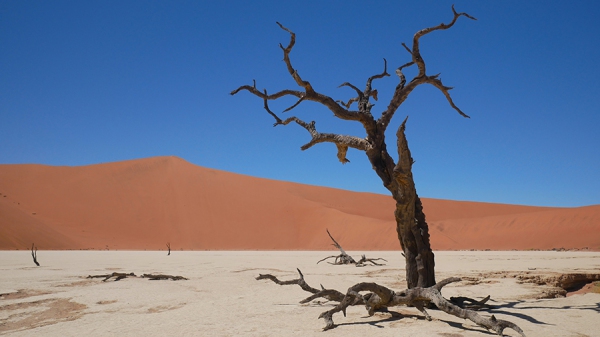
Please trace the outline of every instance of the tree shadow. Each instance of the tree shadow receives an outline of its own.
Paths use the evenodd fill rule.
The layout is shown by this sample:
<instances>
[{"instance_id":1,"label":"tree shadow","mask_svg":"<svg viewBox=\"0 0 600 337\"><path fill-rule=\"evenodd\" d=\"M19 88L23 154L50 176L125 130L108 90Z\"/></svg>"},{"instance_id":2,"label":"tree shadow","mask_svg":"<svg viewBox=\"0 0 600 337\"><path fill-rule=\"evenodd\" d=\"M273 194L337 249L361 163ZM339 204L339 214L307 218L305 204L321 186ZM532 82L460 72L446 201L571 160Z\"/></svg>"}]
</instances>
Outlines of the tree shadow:
<instances>
[{"instance_id":1,"label":"tree shadow","mask_svg":"<svg viewBox=\"0 0 600 337\"><path fill-rule=\"evenodd\" d=\"M484 311L490 314L501 314L505 315L519 318L527 321L534 324L553 325L548 323L541 321L531 316L525 314L521 312L516 312L504 310L501 309L506 309L511 308L517 310L522 310L526 308L514 308L518 304L526 302L524 301L515 301L513 302L508 302L503 304L499 304L491 305L489 309Z\"/></svg>"},{"instance_id":2,"label":"tree shadow","mask_svg":"<svg viewBox=\"0 0 600 337\"><path fill-rule=\"evenodd\" d=\"M361 321L341 323L336 323L334 327L345 326L366 325L370 325L377 328L386 328L381 324L385 323L399 321L402 319L416 319L422 321L426 321L425 317L418 313L414 314L406 313L401 313L393 311L385 310L381 310L376 312L379 313L388 314L391 316L384 318L375 320L367 321ZM457 322L449 321L441 319L435 319L445 323L452 327L462 331L470 331L480 333L485 333L491 335L497 335L494 333L490 332L483 328L479 329L465 326L461 323ZM366 319L371 316L362 316L361 319Z\"/></svg>"},{"instance_id":3,"label":"tree shadow","mask_svg":"<svg viewBox=\"0 0 600 337\"><path fill-rule=\"evenodd\" d=\"M402 314L398 312L386 310L379 310L375 313L384 314L389 314L390 316L385 318L369 321L363 321L340 323L335 324L336 327L341 326L367 325L370 325L379 328L385 328L381 325L382 323L398 321L404 318L413 318L423 320L426 318L424 316L417 314ZM362 316L361 319L367 319L373 316Z\"/></svg>"},{"instance_id":4,"label":"tree shadow","mask_svg":"<svg viewBox=\"0 0 600 337\"><path fill-rule=\"evenodd\" d=\"M530 304L524 300L515 300L517 301L506 302L506 303L490 305L488 309L479 310L491 314L501 314L522 319L534 324L553 325L555 324L546 323L524 313L522 312L531 309L539 309L554 310L559 309L591 310L600 313L600 303L595 303L588 305L566 305L558 307L549 307ZM512 309L517 310L520 312L509 311L503 309Z\"/></svg>"},{"instance_id":5,"label":"tree shadow","mask_svg":"<svg viewBox=\"0 0 600 337\"><path fill-rule=\"evenodd\" d=\"M560 307L553 307L537 306L532 304L516 308L517 305L527 303L527 301L521 300L510 302L500 305L494 305L489 311L494 311L497 307L502 308L514 308L518 310L535 309L553 309L551 310L560 309L568 309L587 310L591 310L600 313L600 303L595 303L588 305L564 305ZM550 301L553 299L544 299Z\"/></svg>"},{"instance_id":6,"label":"tree shadow","mask_svg":"<svg viewBox=\"0 0 600 337\"><path fill-rule=\"evenodd\" d=\"M473 328L466 326L462 323L458 322L444 320L442 319L437 319L441 322L443 322L456 329L464 331L464 330L492 335L497 335L497 334L483 328L479 329Z\"/></svg>"}]
</instances>

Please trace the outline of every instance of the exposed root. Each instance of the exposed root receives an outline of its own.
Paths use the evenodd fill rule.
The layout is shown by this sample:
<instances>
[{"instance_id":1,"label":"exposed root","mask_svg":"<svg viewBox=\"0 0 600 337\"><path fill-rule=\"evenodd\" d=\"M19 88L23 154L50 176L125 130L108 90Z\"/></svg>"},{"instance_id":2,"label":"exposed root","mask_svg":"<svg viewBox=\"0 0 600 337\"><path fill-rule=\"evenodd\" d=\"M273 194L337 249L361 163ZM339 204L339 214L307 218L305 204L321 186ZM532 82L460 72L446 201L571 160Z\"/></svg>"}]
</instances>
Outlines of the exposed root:
<instances>
[{"instance_id":1,"label":"exposed root","mask_svg":"<svg viewBox=\"0 0 600 337\"><path fill-rule=\"evenodd\" d=\"M524 337L525 335L521 328L509 321L496 319L494 315L487 317L481 315L474 311L489 307L486 303L491 296L479 301L464 297L454 297L449 301L441 295L441 290L445 285L462 280L456 277L444 279L433 286L425 288L418 287L397 292L375 283L359 283L349 288L345 294L333 289L326 289L318 290L308 285L304 280L304 275L298 270L301 278L287 281L282 281L270 274L260 274L257 280L269 279L280 285L298 284L301 288L313 294L299 303L307 303L321 297L338 303L335 307L322 313L319 317L325 320L326 325L322 330L328 330L336 327L333 318L334 314L341 311L346 317L346 310L347 306L364 305L370 317L377 311L386 311L388 307L403 305L416 307L428 320L433 320L425 309L429 304L433 304L439 309L451 315L470 320L480 326L493 331L502 336L503 331L507 328L514 330ZM368 292L362 296L361 292Z\"/></svg>"}]
</instances>

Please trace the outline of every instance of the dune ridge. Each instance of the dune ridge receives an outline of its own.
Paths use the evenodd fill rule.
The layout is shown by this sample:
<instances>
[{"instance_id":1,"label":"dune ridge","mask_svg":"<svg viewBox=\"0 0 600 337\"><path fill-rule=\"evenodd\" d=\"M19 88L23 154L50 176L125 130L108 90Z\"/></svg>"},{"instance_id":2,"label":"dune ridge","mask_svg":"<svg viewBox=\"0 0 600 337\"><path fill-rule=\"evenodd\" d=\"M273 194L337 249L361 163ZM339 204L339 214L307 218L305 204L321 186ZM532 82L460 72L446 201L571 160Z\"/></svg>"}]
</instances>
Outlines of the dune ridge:
<instances>
[{"instance_id":1,"label":"dune ridge","mask_svg":"<svg viewBox=\"0 0 600 337\"><path fill-rule=\"evenodd\" d=\"M390 196L368 193L361 193L252 177L198 166L176 157L154 157L143 159L75 167L30 164L0 165L0 250L28 249L33 241L41 249L108 249L147 250L164 249L167 241L177 250L332 250L324 228L328 228L347 250L399 250L393 214L394 202ZM489 249L494 250L550 249L555 248L600 250L600 205L572 208L537 207L422 198L430 230L433 250Z\"/></svg>"}]
</instances>

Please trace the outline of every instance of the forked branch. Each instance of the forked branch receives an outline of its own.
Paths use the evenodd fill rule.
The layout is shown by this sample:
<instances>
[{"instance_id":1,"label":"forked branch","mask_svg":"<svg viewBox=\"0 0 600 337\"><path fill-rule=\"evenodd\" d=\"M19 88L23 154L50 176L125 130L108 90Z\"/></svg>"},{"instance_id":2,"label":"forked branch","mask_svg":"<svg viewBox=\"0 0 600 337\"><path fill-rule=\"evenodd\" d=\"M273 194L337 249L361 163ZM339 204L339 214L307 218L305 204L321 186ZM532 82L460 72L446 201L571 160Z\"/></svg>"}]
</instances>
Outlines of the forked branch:
<instances>
[{"instance_id":1,"label":"forked branch","mask_svg":"<svg viewBox=\"0 0 600 337\"><path fill-rule=\"evenodd\" d=\"M255 84L251 86L247 85L241 86L230 93L234 95L240 91L245 90L257 96L267 100L275 100L282 97L289 96L295 96L299 101L284 111L289 111L298 105L303 101L307 100L316 102L321 104L328 108L337 117L346 120L351 120L364 122L360 114L356 112L350 111L328 96L315 91L310 82L303 80L296 69L292 66L290 54L295 44L295 34L289 29L277 22L280 28L284 30L290 34L290 41L287 47L280 46L283 52L284 60L287 70L294 80L304 91L300 91L285 89L271 95L261 92L257 89Z\"/></svg>"},{"instance_id":2,"label":"forked branch","mask_svg":"<svg viewBox=\"0 0 600 337\"><path fill-rule=\"evenodd\" d=\"M319 290L311 287L305 282L304 277L300 269L297 269L300 277L296 279L285 281L281 281L276 277L270 274L260 274L255 280L269 279L275 283L279 285L289 285L296 284L300 286L304 290L308 292L314 293L318 293Z\"/></svg>"},{"instance_id":3,"label":"forked branch","mask_svg":"<svg viewBox=\"0 0 600 337\"><path fill-rule=\"evenodd\" d=\"M463 111L459 109L453 101L449 93L450 87L445 86L439 78L439 74L431 76L427 76L425 62L420 51L420 38L436 30L445 30L450 28L455 24L459 17L463 16L473 20L477 19L466 13L458 13L452 5L453 19L449 24L442 23L438 25L420 30L414 35L413 40L412 49L403 43L403 47L411 54L412 61L403 65L396 70L396 74L400 77L400 81L387 108L382 114L377 123L379 127L385 129L389 124L394 114L398 108L407 98L412 91L421 84L429 84L434 86L443 93L451 107L464 117L469 118ZM402 69L410 66L416 64L419 70L418 74L407 84L405 76L402 71Z\"/></svg>"}]
</instances>

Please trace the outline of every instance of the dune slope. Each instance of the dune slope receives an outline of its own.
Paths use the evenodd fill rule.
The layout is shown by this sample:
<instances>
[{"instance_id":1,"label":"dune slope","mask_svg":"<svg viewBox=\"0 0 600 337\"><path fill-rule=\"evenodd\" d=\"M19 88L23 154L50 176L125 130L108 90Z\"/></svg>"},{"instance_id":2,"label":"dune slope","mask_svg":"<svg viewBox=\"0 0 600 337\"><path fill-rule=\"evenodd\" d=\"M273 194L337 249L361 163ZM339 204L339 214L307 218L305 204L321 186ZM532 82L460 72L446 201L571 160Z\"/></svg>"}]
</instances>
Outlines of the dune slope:
<instances>
[{"instance_id":1,"label":"dune slope","mask_svg":"<svg viewBox=\"0 0 600 337\"><path fill-rule=\"evenodd\" d=\"M28 249L33 241L41 249L164 249L168 241L173 249L270 250L313 250L332 249L324 228L329 229L345 248L351 250L399 250L393 215L394 203L390 196L354 192L251 177L197 166L176 157L156 157L144 159L76 167L62 167L38 165L0 165L0 249ZM422 199L430 228L432 245L435 250L460 249L524 249L579 248L600 249L600 205L576 208L554 208Z\"/></svg>"}]
</instances>

